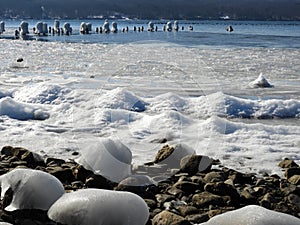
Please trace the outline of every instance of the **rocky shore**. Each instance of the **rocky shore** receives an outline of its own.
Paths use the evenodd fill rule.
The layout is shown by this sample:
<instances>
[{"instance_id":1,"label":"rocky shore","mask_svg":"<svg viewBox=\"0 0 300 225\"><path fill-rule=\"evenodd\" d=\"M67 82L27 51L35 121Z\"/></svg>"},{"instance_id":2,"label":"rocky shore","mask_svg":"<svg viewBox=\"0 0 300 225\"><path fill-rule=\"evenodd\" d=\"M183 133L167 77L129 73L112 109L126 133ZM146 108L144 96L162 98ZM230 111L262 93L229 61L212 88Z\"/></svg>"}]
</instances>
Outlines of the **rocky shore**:
<instances>
[{"instance_id":1,"label":"rocky shore","mask_svg":"<svg viewBox=\"0 0 300 225\"><path fill-rule=\"evenodd\" d=\"M180 164L180 169L172 170L160 163L159 157L167 158L170 147L166 145L154 161L134 168L132 173L141 175L146 174L151 176L151 171L155 171L153 179L159 179L158 183L141 186L128 186L126 182L114 183L99 175L95 174L72 160L66 160L54 158L45 158L24 148L7 146L2 148L0 158L0 176L16 168L29 168L46 172L58 178L62 183L66 192L70 192L86 188L96 188L132 192L142 197L149 207L150 215L147 225L188 225L201 223L207 221L213 216L249 205L259 205L269 209L292 215L300 218L300 167L293 160L285 159L278 164L285 172L285 177L266 174L262 175L242 173L226 167L217 160L211 160L204 170L199 173L199 163L207 156L192 155L185 158ZM58 224L47 218L47 212L40 210L20 210L8 212L3 209L12 201L12 192L7 191L0 203L0 222L5 222L17 225L53 225Z\"/></svg>"}]
</instances>

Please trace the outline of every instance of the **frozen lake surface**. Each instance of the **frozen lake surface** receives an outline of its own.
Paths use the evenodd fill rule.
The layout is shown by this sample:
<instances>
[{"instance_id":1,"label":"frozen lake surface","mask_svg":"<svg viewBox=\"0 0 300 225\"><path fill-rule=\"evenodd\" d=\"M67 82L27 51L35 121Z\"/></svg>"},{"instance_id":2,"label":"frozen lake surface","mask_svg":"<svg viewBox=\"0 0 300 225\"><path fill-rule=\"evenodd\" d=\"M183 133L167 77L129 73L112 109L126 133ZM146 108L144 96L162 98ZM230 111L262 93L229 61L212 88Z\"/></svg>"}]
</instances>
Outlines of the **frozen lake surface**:
<instances>
[{"instance_id":1,"label":"frozen lake surface","mask_svg":"<svg viewBox=\"0 0 300 225\"><path fill-rule=\"evenodd\" d=\"M0 132L1 136L0 145L21 146L45 155L66 158L75 158L72 154L100 137L110 137L118 139L132 151L133 163L137 165L153 160L155 153L163 146L158 142L165 138L171 144L183 143L195 149L197 153L220 159L223 165L245 172L272 173L283 174L277 165L281 159L288 157L300 163L299 151L300 147L300 51L299 22L273 22L200 21L181 21L186 28L192 24L195 31L165 32L153 32L105 34L78 35L66 36L43 37L41 41L32 40L28 41L7 39L0 35L1 60L0 75ZM274 86L271 88L253 88L249 84L261 74ZM8 21L6 35L12 34L19 21ZM138 25L146 25L146 21L120 22L118 27ZM232 24L235 32L227 33L225 29L228 24ZM72 26L77 27L78 21L72 21ZM38 21L30 21L33 26ZM20 57L23 61L17 62Z\"/></svg>"}]
</instances>

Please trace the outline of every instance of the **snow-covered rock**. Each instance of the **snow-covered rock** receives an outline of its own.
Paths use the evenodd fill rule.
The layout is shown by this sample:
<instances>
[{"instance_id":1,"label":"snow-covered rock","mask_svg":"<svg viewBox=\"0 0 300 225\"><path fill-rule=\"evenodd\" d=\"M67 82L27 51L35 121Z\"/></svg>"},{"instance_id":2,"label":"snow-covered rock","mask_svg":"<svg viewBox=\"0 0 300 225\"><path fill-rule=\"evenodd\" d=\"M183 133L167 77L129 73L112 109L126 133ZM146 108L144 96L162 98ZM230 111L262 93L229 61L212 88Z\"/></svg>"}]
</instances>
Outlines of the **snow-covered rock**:
<instances>
[{"instance_id":1,"label":"snow-covered rock","mask_svg":"<svg viewBox=\"0 0 300 225\"><path fill-rule=\"evenodd\" d=\"M20 34L24 36L25 35L29 34L28 26L29 26L28 22L22 21L20 25L20 29L21 28Z\"/></svg>"},{"instance_id":2,"label":"snow-covered rock","mask_svg":"<svg viewBox=\"0 0 300 225\"><path fill-rule=\"evenodd\" d=\"M214 217L207 222L199 225L300 225L300 219L290 215L266 209L260 206L254 205L249 205L237 210L231 211Z\"/></svg>"},{"instance_id":3,"label":"snow-covered rock","mask_svg":"<svg viewBox=\"0 0 300 225\"><path fill-rule=\"evenodd\" d=\"M262 73L261 73L256 80L253 81L249 83L249 86L253 88L269 88L274 86L270 84L268 80L264 77Z\"/></svg>"},{"instance_id":4,"label":"snow-covered rock","mask_svg":"<svg viewBox=\"0 0 300 225\"><path fill-rule=\"evenodd\" d=\"M148 207L142 198L135 194L128 192L122 192L97 189L87 189L65 194L55 202L49 210L48 213L49 218L58 223L69 225L143 225L147 222L149 214Z\"/></svg>"},{"instance_id":5,"label":"snow-covered rock","mask_svg":"<svg viewBox=\"0 0 300 225\"><path fill-rule=\"evenodd\" d=\"M2 34L5 30L5 23L6 22L2 21L0 23L0 34Z\"/></svg>"},{"instance_id":6,"label":"snow-covered rock","mask_svg":"<svg viewBox=\"0 0 300 225\"><path fill-rule=\"evenodd\" d=\"M109 138L98 138L95 142L91 143L85 143L83 147L82 146L81 157L77 161L78 163L83 165L86 169L92 170L94 173L99 174L114 182L119 182L130 175L131 175L131 170L132 154L129 148L128 148L122 143L118 140L114 140Z\"/></svg>"},{"instance_id":7,"label":"snow-covered rock","mask_svg":"<svg viewBox=\"0 0 300 225\"><path fill-rule=\"evenodd\" d=\"M148 29L147 27L148 31L152 31L150 32L154 31L154 24L151 20L148 24Z\"/></svg>"},{"instance_id":8,"label":"snow-covered rock","mask_svg":"<svg viewBox=\"0 0 300 225\"><path fill-rule=\"evenodd\" d=\"M3 198L7 190L10 189L12 190L13 194L12 202L4 209L8 211L12 211L22 209L35 209L48 210L53 203L64 194L64 188L60 181L55 177L47 173L41 171L28 169L14 169L14 170L4 175L0 176L1 190L1 198Z\"/></svg>"},{"instance_id":9,"label":"snow-covered rock","mask_svg":"<svg viewBox=\"0 0 300 225\"><path fill-rule=\"evenodd\" d=\"M107 19L106 19L103 25L103 32L105 33L109 33L110 31L109 23Z\"/></svg>"},{"instance_id":10,"label":"snow-covered rock","mask_svg":"<svg viewBox=\"0 0 300 225\"><path fill-rule=\"evenodd\" d=\"M112 22L112 27L111 31L114 33L116 33L118 31L117 24L116 22Z\"/></svg>"}]
</instances>

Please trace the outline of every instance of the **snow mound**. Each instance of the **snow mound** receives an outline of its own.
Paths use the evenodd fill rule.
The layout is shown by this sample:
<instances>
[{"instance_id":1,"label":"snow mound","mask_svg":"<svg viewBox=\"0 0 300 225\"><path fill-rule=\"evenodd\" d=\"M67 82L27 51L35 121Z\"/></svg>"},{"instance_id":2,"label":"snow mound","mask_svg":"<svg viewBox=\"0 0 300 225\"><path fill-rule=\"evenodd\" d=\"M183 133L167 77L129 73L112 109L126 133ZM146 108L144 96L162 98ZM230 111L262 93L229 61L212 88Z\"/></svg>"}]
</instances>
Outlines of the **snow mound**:
<instances>
[{"instance_id":1,"label":"snow mound","mask_svg":"<svg viewBox=\"0 0 300 225\"><path fill-rule=\"evenodd\" d=\"M49 218L59 223L69 225L143 225L147 222L149 214L148 207L142 198L137 195L132 193L97 189L86 189L78 191L64 194L60 199L55 202L49 210L48 213Z\"/></svg>"},{"instance_id":2,"label":"snow mound","mask_svg":"<svg viewBox=\"0 0 300 225\"><path fill-rule=\"evenodd\" d=\"M19 101L30 103L49 104L57 104L64 100L67 93L71 92L70 88L65 88L59 85L54 85L36 84L38 85L25 86L21 88L17 91L14 94L14 98Z\"/></svg>"},{"instance_id":3,"label":"snow mound","mask_svg":"<svg viewBox=\"0 0 300 225\"><path fill-rule=\"evenodd\" d=\"M253 100L249 99L241 98L223 94L219 96L213 95L217 98L212 99L210 104L213 107L212 112L220 116L229 117L236 118L234 117L243 118L256 118L265 119L277 117L278 118L296 118L300 116L300 101L295 99L282 100L282 99Z\"/></svg>"},{"instance_id":4,"label":"snow mound","mask_svg":"<svg viewBox=\"0 0 300 225\"><path fill-rule=\"evenodd\" d=\"M20 103L9 97L5 97L5 98L0 99L0 115L5 115L13 119L22 120L43 120L48 119L50 115L43 108L39 107L29 104L24 103Z\"/></svg>"},{"instance_id":5,"label":"snow mound","mask_svg":"<svg viewBox=\"0 0 300 225\"><path fill-rule=\"evenodd\" d=\"M214 217L207 222L200 225L218 225L222 224L223 225L300 225L300 219L290 215L282 213L269 210L259 206L254 205L250 205L240 209L228 212Z\"/></svg>"},{"instance_id":6,"label":"snow mound","mask_svg":"<svg viewBox=\"0 0 300 225\"><path fill-rule=\"evenodd\" d=\"M152 103L151 104L151 109L155 111L162 111L166 109L171 110L183 112L188 106L188 104L187 100L175 94L171 93L167 93L158 96L154 98Z\"/></svg>"},{"instance_id":7,"label":"snow mound","mask_svg":"<svg viewBox=\"0 0 300 225\"><path fill-rule=\"evenodd\" d=\"M12 97L12 91L4 90L0 90L0 98L8 97Z\"/></svg>"},{"instance_id":8,"label":"snow mound","mask_svg":"<svg viewBox=\"0 0 300 225\"><path fill-rule=\"evenodd\" d=\"M97 105L101 106L101 108L119 109L123 109L132 111L141 112L145 111L147 103L143 101L143 100L136 96L131 92L123 89L121 88L118 88L111 90L102 95Z\"/></svg>"},{"instance_id":9,"label":"snow mound","mask_svg":"<svg viewBox=\"0 0 300 225\"><path fill-rule=\"evenodd\" d=\"M6 192L10 189L12 190L13 194L12 202L4 209L8 211L12 211L22 209L35 209L48 210L53 203L64 194L64 188L60 181L55 177L47 173L40 171L28 169L14 169L14 170L4 175L0 176L1 190L1 198L2 200Z\"/></svg>"},{"instance_id":10,"label":"snow mound","mask_svg":"<svg viewBox=\"0 0 300 225\"><path fill-rule=\"evenodd\" d=\"M93 143L87 143L82 147L81 156L77 161L78 163L83 165L87 169L92 170L94 173L99 174L114 182L119 182L130 175L131 175L131 170L132 154L129 148L128 148L122 143L118 140L114 140L109 138L100 138Z\"/></svg>"},{"instance_id":11,"label":"snow mound","mask_svg":"<svg viewBox=\"0 0 300 225\"><path fill-rule=\"evenodd\" d=\"M270 84L268 80L264 77L262 73L261 73L256 80L253 81L249 83L249 86L253 88L270 88L274 86Z\"/></svg>"}]
</instances>

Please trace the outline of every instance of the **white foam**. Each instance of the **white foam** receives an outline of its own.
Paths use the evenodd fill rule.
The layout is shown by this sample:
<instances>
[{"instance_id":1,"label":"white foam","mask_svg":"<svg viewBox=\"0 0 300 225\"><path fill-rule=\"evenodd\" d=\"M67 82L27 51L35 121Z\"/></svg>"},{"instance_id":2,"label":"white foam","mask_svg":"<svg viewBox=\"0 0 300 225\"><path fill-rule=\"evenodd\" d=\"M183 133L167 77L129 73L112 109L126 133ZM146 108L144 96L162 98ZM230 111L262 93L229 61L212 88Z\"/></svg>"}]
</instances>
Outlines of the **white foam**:
<instances>
[{"instance_id":1,"label":"white foam","mask_svg":"<svg viewBox=\"0 0 300 225\"><path fill-rule=\"evenodd\" d=\"M55 202L48 212L48 217L56 222L68 225L111 225L115 224L122 225L143 225L147 222L149 214L148 207L142 198L130 192L123 192L95 189L85 189L63 195L59 200Z\"/></svg>"},{"instance_id":2,"label":"white foam","mask_svg":"<svg viewBox=\"0 0 300 225\"><path fill-rule=\"evenodd\" d=\"M224 213L225 214L218 215L214 217L207 222L200 225L221 225L219 224L226 225L288 225L300 225L300 219L290 215L282 213L269 210L259 206L253 205L249 205L251 206L246 206L240 209Z\"/></svg>"}]
</instances>

